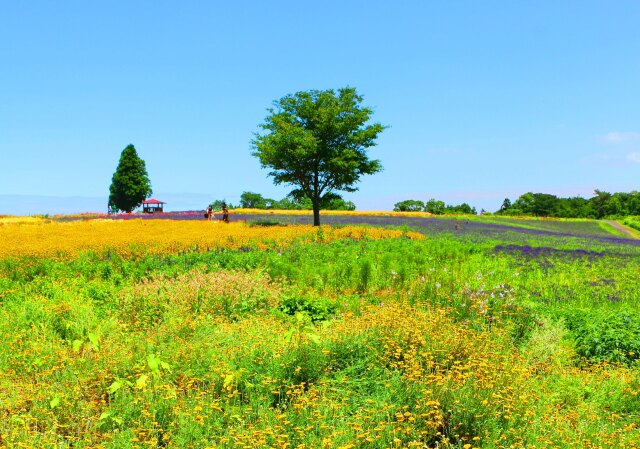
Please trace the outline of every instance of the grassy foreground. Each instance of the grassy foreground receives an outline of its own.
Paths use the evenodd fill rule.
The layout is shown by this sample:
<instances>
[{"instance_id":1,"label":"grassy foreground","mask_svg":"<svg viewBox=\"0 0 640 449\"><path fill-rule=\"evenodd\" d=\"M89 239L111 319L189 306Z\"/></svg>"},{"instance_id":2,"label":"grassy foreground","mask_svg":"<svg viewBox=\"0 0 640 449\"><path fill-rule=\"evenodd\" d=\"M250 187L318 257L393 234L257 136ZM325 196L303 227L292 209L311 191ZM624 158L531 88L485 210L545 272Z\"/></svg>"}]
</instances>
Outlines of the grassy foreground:
<instances>
[{"instance_id":1,"label":"grassy foreground","mask_svg":"<svg viewBox=\"0 0 640 449\"><path fill-rule=\"evenodd\" d=\"M398 230L366 227L251 226L240 224L132 220L124 222L5 222L0 228L3 244L0 272L0 448L34 447L115 448L174 447L179 448L254 447L303 448L361 448L438 447L453 448L638 447L640 327L639 300L640 248L594 222L445 223L420 221L420 226Z\"/></svg>"}]
</instances>

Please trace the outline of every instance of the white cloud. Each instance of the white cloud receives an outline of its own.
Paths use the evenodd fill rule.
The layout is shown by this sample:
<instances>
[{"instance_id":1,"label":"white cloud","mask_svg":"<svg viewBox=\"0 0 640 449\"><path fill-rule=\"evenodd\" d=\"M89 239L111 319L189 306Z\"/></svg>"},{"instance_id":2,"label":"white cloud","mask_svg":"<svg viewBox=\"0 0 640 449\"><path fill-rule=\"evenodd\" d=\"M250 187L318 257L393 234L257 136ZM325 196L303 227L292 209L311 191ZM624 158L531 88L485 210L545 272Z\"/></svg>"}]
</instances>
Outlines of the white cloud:
<instances>
[{"instance_id":1,"label":"white cloud","mask_svg":"<svg viewBox=\"0 0 640 449\"><path fill-rule=\"evenodd\" d=\"M617 131L613 132L610 132L601 137L601 139L604 143L613 144L618 144L630 142L640 140L640 133L636 132L622 132Z\"/></svg>"},{"instance_id":2,"label":"white cloud","mask_svg":"<svg viewBox=\"0 0 640 449\"><path fill-rule=\"evenodd\" d=\"M640 151L636 151L628 154L627 157L628 160L634 163L640 163Z\"/></svg>"}]
</instances>

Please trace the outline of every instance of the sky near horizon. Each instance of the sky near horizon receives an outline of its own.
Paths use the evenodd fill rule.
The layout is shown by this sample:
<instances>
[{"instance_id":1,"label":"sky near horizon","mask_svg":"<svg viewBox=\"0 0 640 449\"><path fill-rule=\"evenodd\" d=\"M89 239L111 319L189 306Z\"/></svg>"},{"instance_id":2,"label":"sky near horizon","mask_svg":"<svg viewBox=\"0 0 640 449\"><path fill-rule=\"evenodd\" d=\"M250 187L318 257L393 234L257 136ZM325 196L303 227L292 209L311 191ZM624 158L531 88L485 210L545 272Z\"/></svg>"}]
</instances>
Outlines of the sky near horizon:
<instances>
[{"instance_id":1,"label":"sky near horizon","mask_svg":"<svg viewBox=\"0 0 640 449\"><path fill-rule=\"evenodd\" d=\"M342 195L361 209L390 210L398 200L436 198L451 204L466 202L480 210L497 211L505 197L512 200L529 191L590 198L595 188L611 192L640 190L640 4L636 1L344 1L305 2L295 1L168 1L36 1L0 2L0 214L62 213L104 210L112 177L123 149L132 142L147 166L155 197L168 202L167 210L204 208L208 200L223 199L236 204L242 192L251 191L280 200L291 188L275 185L251 154L251 140L274 100L301 90L355 87L374 111L373 120L388 126L368 155L383 162L384 172L362 178L357 192Z\"/></svg>"}]
</instances>

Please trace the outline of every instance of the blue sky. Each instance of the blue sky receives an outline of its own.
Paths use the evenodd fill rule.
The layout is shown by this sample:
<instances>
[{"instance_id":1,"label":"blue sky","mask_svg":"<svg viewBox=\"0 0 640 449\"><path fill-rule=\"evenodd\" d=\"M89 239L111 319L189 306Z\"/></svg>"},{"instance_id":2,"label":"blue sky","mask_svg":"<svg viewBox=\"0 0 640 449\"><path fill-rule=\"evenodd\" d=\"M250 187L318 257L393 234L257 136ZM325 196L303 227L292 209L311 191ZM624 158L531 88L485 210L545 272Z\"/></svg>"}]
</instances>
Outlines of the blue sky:
<instances>
[{"instance_id":1,"label":"blue sky","mask_svg":"<svg viewBox=\"0 0 640 449\"><path fill-rule=\"evenodd\" d=\"M374 119L388 126L369 155L382 161L384 172L361 179L358 192L343 195L362 209L390 210L399 200L436 198L454 204L464 202L493 212L506 196L513 200L526 191L589 197L595 188L612 192L640 190L640 1L330 1L316 2L112 1L33 1L0 3L0 214L62 213L104 209L111 179L123 147L132 142L146 163L156 198L167 201L169 210L199 209L214 198L237 202L242 191L253 191L279 200L290 190L285 186L274 186L251 153L250 142L274 100L301 90L355 86L375 112Z\"/></svg>"}]
</instances>

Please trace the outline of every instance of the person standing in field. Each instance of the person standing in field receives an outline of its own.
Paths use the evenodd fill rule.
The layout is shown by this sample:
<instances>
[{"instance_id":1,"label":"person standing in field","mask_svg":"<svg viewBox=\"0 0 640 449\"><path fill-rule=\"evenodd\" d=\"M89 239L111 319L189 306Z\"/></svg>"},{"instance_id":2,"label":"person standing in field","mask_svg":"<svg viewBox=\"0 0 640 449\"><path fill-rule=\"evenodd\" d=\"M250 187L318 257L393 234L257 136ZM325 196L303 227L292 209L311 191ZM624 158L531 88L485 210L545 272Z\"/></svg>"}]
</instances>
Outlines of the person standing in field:
<instances>
[{"instance_id":1,"label":"person standing in field","mask_svg":"<svg viewBox=\"0 0 640 449\"><path fill-rule=\"evenodd\" d=\"M213 210L212 205L209 205L207 211L207 220L212 220L213 212Z\"/></svg>"},{"instance_id":2,"label":"person standing in field","mask_svg":"<svg viewBox=\"0 0 640 449\"><path fill-rule=\"evenodd\" d=\"M221 207L222 205L222 221L226 223L230 222L229 221L229 212L227 206L225 202L222 202Z\"/></svg>"}]
</instances>

